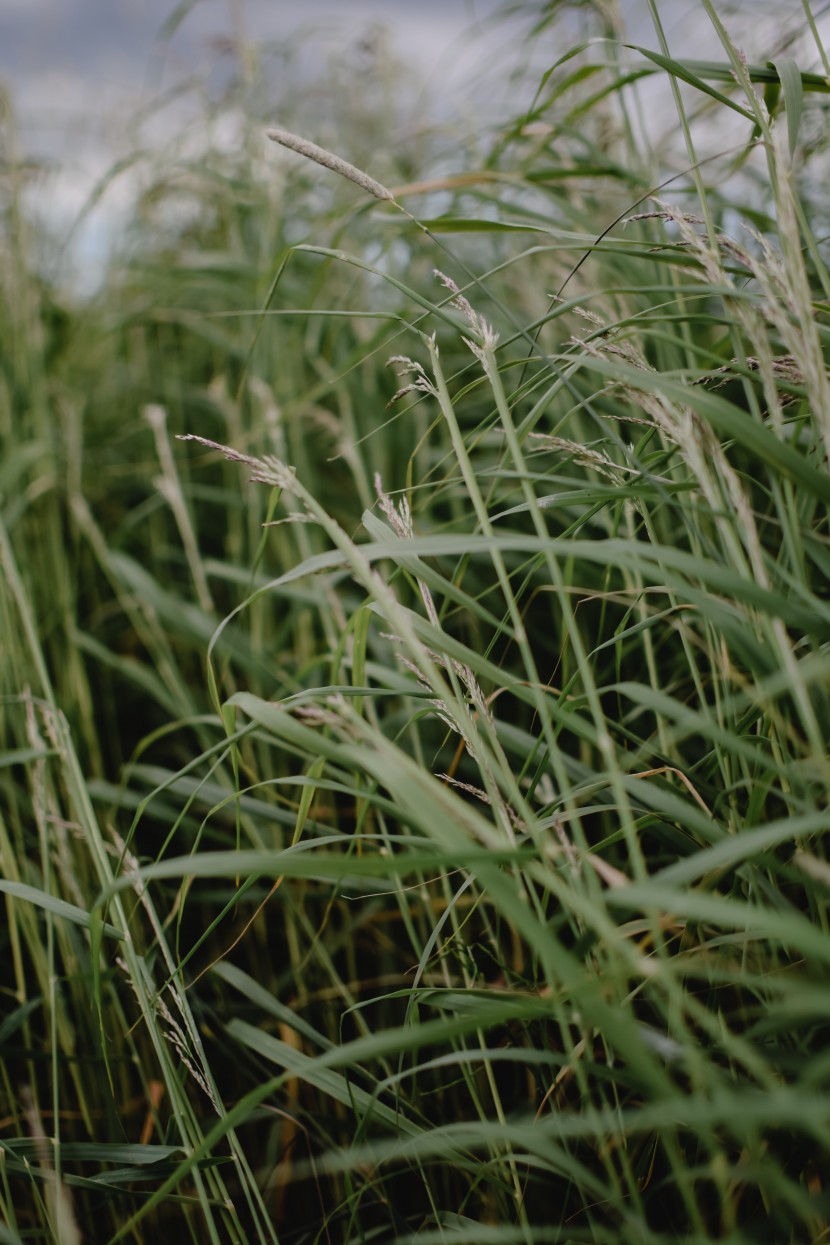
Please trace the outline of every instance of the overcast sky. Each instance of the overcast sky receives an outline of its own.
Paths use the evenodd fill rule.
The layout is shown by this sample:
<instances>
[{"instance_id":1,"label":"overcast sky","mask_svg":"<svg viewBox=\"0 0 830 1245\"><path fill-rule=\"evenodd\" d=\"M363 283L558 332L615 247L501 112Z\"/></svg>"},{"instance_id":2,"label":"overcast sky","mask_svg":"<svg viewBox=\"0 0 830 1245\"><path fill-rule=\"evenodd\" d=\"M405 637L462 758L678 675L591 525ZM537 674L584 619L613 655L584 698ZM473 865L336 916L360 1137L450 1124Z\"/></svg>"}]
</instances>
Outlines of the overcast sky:
<instances>
[{"instance_id":1,"label":"overcast sky","mask_svg":"<svg viewBox=\"0 0 830 1245\"><path fill-rule=\"evenodd\" d=\"M93 113L137 98L223 59L222 45L227 39L277 44L306 31L305 48L322 63L327 56L356 43L362 33L374 24L388 28L394 50L427 70L435 68L458 81L478 42L487 37L488 19L503 5L500 0L337 0L202 0L177 6L186 12L174 35L162 45L158 38L177 7L173 0L0 0L0 76L11 88L19 117L27 132L27 141L48 145L48 133L76 108L92 108ZM448 75L452 63L459 72Z\"/></svg>"}]
</instances>

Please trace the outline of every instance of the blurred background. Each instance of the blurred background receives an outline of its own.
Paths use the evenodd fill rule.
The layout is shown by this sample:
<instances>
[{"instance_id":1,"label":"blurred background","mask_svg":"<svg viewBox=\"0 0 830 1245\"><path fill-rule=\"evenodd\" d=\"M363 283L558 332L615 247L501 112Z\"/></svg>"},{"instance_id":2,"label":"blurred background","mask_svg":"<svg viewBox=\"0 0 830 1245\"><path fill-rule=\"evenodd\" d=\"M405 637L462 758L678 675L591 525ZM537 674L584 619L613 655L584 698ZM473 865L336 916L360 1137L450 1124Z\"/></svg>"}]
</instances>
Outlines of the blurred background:
<instances>
[{"instance_id":1,"label":"blurred background","mask_svg":"<svg viewBox=\"0 0 830 1245\"><path fill-rule=\"evenodd\" d=\"M571 42L604 30L654 47L649 0L597 0L577 5L535 0L351 0L347 3L319 0L184 0L176 6L169 0L4 0L0 8L0 85L3 90L3 145L6 168L24 158L27 170L24 200L33 220L42 224L41 257L52 279L68 282L77 293L95 288L114 241L121 237L141 188L142 168L177 150L175 158L242 144L263 117L327 142L337 132L343 81L357 105L383 110L384 95L401 114L400 145L406 147L419 127L445 126L454 150L531 101L540 75ZM799 1L740 0L719 7L750 59L799 27ZM718 56L717 40L697 0L659 0L659 14L675 56ZM676 124L666 109L645 110L653 138L671 140ZM547 24L547 37L530 38L540 24ZM827 4L816 15L819 25L827 21Z\"/></svg>"}]
</instances>

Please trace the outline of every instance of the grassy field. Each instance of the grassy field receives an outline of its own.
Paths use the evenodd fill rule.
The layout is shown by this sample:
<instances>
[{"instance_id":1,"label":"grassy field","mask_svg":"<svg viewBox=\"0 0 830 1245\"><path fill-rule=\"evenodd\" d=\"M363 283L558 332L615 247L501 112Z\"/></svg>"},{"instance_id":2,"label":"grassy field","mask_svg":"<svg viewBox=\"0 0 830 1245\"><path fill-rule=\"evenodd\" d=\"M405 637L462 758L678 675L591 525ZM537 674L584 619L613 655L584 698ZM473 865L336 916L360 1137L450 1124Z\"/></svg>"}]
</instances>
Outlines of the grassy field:
<instances>
[{"instance_id":1,"label":"grassy field","mask_svg":"<svg viewBox=\"0 0 830 1245\"><path fill-rule=\"evenodd\" d=\"M414 124L409 88L378 60L358 99L345 80L276 107L255 64L203 111L206 137L244 115L242 139L145 159L132 225L94 297L75 301L42 274L20 166L5 169L0 330L0 949L0 1245L149 1242L669 1245L800 1245L830 1240L830 811L830 442L827 61L807 7L757 64L745 62L709 0L699 10L721 43L717 62L684 62L666 41L655 3L647 51L630 47L602 10L574 6L584 40L563 44L552 6L527 6L528 39L560 50L538 83L513 89L514 116L466 143L444 122ZM274 118L362 169L338 169L264 138ZM649 117L674 111L676 142L658 147Z\"/></svg>"}]
</instances>

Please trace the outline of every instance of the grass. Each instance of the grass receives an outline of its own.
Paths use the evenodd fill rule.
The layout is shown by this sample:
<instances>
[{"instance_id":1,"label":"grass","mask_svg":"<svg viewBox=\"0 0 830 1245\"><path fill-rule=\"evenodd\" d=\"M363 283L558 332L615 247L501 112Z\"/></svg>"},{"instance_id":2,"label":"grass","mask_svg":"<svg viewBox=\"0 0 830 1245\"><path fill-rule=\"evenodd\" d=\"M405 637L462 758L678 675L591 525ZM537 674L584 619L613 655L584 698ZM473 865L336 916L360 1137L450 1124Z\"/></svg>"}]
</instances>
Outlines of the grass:
<instances>
[{"instance_id":1,"label":"grass","mask_svg":"<svg viewBox=\"0 0 830 1245\"><path fill-rule=\"evenodd\" d=\"M703 3L723 56L710 64L677 59L652 4L653 45L638 51L583 12L585 41L560 59L475 155L425 131L393 144L404 113L378 112L366 137L345 95L339 146L370 180L361 185L262 140L272 113L255 76L240 82L208 120L240 105L253 122L249 141L150 165L128 244L92 300L71 302L37 273L35 241L13 168L6 180L2 378L0 887L3 897L0 1242L140 1241L175 1232L194 1242L819 1243L828 1235L828 831L830 391L826 372L828 279L820 180L826 157L826 64L809 11L763 65L743 60L709 0ZM644 86L675 108L682 147L659 150L639 114ZM721 155L712 146L734 121L739 141Z\"/></svg>"}]
</instances>

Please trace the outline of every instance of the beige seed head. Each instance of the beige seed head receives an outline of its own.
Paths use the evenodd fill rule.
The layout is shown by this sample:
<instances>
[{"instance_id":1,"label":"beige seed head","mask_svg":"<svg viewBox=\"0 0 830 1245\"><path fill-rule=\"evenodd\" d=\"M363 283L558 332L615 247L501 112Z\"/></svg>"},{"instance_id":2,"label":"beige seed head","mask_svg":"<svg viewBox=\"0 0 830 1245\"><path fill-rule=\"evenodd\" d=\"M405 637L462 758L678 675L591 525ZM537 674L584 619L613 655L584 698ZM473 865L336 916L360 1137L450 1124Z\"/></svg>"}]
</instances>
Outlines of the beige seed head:
<instances>
[{"instance_id":1,"label":"beige seed head","mask_svg":"<svg viewBox=\"0 0 830 1245\"><path fill-rule=\"evenodd\" d=\"M272 128L266 131L267 137L273 141L292 150L321 165L328 168L358 185L367 192L380 200L393 201L394 197L391 191L361 170L329 151L301 137L280 128Z\"/></svg>"}]
</instances>

